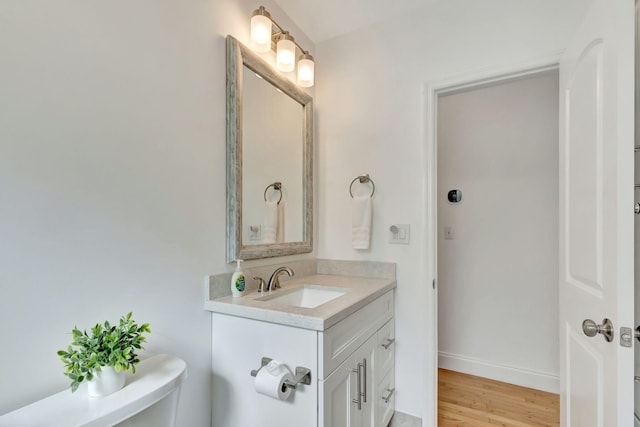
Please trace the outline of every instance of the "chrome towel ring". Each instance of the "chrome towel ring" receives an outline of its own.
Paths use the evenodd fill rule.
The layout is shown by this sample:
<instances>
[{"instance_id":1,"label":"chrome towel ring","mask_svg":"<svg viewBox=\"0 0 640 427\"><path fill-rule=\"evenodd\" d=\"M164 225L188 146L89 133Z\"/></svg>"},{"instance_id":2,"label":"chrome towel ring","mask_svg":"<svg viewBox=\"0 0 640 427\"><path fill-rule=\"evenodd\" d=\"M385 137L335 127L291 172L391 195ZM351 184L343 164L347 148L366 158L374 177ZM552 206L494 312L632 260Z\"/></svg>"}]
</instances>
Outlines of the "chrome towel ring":
<instances>
[{"instance_id":1,"label":"chrome towel ring","mask_svg":"<svg viewBox=\"0 0 640 427\"><path fill-rule=\"evenodd\" d=\"M349 191L351 198L355 198L354 197L352 190L353 184L357 181L358 181L362 184L369 183L371 183L372 187L372 192L370 196L372 198L375 193L375 185L374 181L370 178L369 174L361 174L352 180L350 185L349 187Z\"/></svg>"},{"instance_id":2,"label":"chrome towel ring","mask_svg":"<svg viewBox=\"0 0 640 427\"><path fill-rule=\"evenodd\" d=\"M270 187L273 187L275 191L279 191L279 198L277 202L278 205L281 202L282 198L282 183L280 182L274 182L266 187L264 193L264 200L266 203L267 199L267 193Z\"/></svg>"}]
</instances>

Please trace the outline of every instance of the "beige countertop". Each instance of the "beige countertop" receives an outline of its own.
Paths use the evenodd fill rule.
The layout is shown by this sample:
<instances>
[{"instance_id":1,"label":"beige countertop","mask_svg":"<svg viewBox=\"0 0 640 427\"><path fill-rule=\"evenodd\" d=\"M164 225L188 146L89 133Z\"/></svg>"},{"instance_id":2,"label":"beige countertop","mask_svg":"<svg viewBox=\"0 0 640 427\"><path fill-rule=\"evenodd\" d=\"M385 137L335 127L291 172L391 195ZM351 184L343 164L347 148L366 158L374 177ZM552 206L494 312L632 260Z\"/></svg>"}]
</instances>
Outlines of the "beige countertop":
<instances>
[{"instance_id":1,"label":"beige countertop","mask_svg":"<svg viewBox=\"0 0 640 427\"><path fill-rule=\"evenodd\" d=\"M324 331L377 298L396 287L396 281L392 279L379 279L349 276L329 275L312 275L284 282L281 288L271 292L262 294L254 291L241 297L226 297L205 301L205 309L213 312L236 316L312 330ZM346 289L347 293L319 306L312 308L299 307L280 303L270 300L259 300L266 296L275 296L279 293L283 294L290 290L304 285L313 285Z\"/></svg>"}]
</instances>

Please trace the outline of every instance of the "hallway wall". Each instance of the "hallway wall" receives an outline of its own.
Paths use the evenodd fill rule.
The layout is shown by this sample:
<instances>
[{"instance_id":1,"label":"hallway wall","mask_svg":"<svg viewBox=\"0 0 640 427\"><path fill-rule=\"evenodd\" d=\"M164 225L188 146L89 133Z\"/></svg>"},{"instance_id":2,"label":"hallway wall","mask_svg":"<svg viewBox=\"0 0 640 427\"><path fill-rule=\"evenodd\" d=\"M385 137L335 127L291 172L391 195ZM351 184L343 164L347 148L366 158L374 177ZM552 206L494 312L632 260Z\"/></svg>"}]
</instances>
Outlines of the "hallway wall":
<instances>
[{"instance_id":1,"label":"hallway wall","mask_svg":"<svg viewBox=\"0 0 640 427\"><path fill-rule=\"evenodd\" d=\"M440 97L438 101L438 283L438 342L440 367L547 391L559 393L558 324L558 70ZM463 194L461 203L453 204L447 201L447 191L459 188Z\"/></svg>"}]
</instances>

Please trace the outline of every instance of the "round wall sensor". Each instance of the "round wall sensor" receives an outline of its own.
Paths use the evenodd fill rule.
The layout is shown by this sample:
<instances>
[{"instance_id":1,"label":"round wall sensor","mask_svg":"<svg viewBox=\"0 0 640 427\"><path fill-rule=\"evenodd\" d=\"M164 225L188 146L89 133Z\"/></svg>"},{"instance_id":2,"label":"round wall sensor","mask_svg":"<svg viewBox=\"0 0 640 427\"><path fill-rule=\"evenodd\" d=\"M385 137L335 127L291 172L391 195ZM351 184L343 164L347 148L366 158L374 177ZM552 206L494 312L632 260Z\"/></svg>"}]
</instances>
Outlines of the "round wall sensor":
<instances>
[{"instance_id":1,"label":"round wall sensor","mask_svg":"<svg viewBox=\"0 0 640 427\"><path fill-rule=\"evenodd\" d=\"M461 202L462 198L462 194L461 190L455 189L454 190L450 190L447 197L449 202L452 203L457 203Z\"/></svg>"}]
</instances>

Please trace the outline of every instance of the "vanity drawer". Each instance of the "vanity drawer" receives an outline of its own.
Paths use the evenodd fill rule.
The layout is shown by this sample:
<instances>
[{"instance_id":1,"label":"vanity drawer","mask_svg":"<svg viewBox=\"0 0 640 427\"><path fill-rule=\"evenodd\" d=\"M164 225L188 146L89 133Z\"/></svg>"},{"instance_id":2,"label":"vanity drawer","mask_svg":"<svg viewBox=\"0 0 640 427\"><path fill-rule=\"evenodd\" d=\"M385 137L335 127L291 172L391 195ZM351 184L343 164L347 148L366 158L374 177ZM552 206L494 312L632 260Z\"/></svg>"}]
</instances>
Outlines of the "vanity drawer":
<instances>
[{"instance_id":1,"label":"vanity drawer","mask_svg":"<svg viewBox=\"0 0 640 427\"><path fill-rule=\"evenodd\" d=\"M388 292L325 331L318 334L319 367L318 378L323 380L350 355L368 339L375 334L377 330L393 317L394 303L393 291Z\"/></svg>"},{"instance_id":2,"label":"vanity drawer","mask_svg":"<svg viewBox=\"0 0 640 427\"><path fill-rule=\"evenodd\" d=\"M376 415L375 413L376 420L380 420L380 426L387 426L389 423L394 413L395 405L395 386L394 371L393 369L378 383L375 407Z\"/></svg>"},{"instance_id":3,"label":"vanity drawer","mask_svg":"<svg viewBox=\"0 0 640 427\"><path fill-rule=\"evenodd\" d=\"M377 333L377 342L375 362L376 366L376 371L381 373L384 375L394 364L395 340L395 324L394 319L390 319Z\"/></svg>"}]
</instances>

